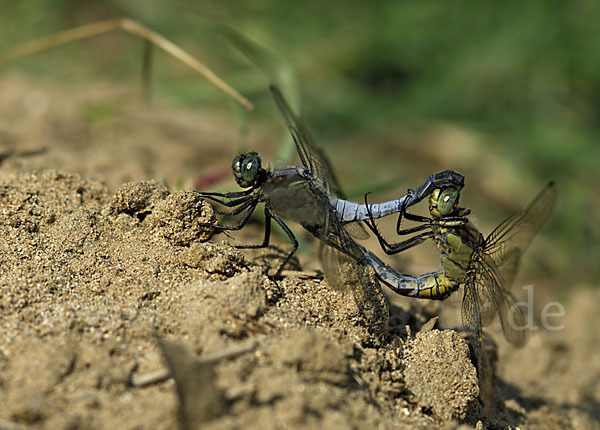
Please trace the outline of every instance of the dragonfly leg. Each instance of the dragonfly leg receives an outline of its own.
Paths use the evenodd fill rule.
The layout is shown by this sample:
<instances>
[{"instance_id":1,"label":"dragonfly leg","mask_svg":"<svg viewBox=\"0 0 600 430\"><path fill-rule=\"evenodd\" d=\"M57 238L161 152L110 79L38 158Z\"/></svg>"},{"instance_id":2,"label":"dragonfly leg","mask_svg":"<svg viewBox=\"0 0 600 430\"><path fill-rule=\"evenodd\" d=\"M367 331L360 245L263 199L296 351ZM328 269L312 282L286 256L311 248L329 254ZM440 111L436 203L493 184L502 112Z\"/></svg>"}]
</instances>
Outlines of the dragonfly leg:
<instances>
[{"instance_id":1,"label":"dragonfly leg","mask_svg":"<svg viewBox=\"0 0 600 430\"><path fill-rule=\"evenodd\" d=\"M412 214L404 211L404 208L399 214L396 229L398 235L405 235L415 233L422 230L429 228L430 218ZM410 221L414 221L424 223L424 224L410 228L406 229L401 229L401 223L403 216Z\"/></svg>"},{"instance_id":2,"label":"dragonfly leg","mask_svg":"<svg viewBox=\"0 0 600 430\"><path fill-rule=\"evenodd\" d=\"M251 195L244 196L240 198L236 198L233 200L228 201L221 199L223 198L218 198L214 196L201 194L201 197L207 200L223 205L223 206L232 207L236 206L244 202L252 199ZM230 197L226 197L224 198L228 198Z\"/></svg>"},{"instance_id":3,"label":"dragonfly leg","mask_svg":"<svg viewBox=\"0 0 600 430\"><path fill-rule=\"evenodd\" d=\"M379 235L378 238L381 246L383 250L386 254L391 255L396 254L416 246L433 237L433 232L424 232L408 239L398 243L392 244L387 243L383 237Z\"/></svg>"},{"instance_id":4,"label":"dragonfly leg","mask_svg":"<svg viewBox=\"0 0 600 430\"><path fill-rule=\"evenodd\" d=\"M288 254L278 269L274 276L270 277L273 279L279 278L283 269L295 253L299 245L297 240L289 228L280 218L276 216L265 206L264 212L265 216L265 232L263 242L262 244L252 245L239 245L235 248L242 249L256 249L268 247L270 241L271 227L271 220L274 220L282 228L289 238L292 243L293 247L292 251Z\"/></svg>"},{"instance_id":5,"label":"dragonfly leg","mask_svg":"<svg viewBox=\"0 0 600 430\"><path fill-rule=\"evenodd\" d=\"M203 197L218 197L231 199L238 198L250 195L254 191L255 187L253 187L246 190L235 192L228 192L224 193L214 192L199 192L199 194Z\"/></svg>"},{"instance_id":6,"label":"dragonfly leg","mask_svg":"<svg viewBox=\"0 0 600 430\"><path fill-rule=\"evenodd\" d=\"M258 200L254 200L249 204L249 208L237 225L231 226L227 225L223 225L215 224L217 225L209 224L203 224L203 226L210 227L218 230L225 231L233 231L242 229L245 225L254 211L258 203Z\"/></svg>"},{"instance_id":7,"label":"dragonfly leg","mask_svg":"<svg viewBox=\"0 0 600 430\"><path fill-rule=\"evenodd\" d=\"M400 235L406 235L411 234L430 228L430 224L424 224L410 228L397 230L397 234Z\"/></svg>"},{"instance_id":8,"label":"dragonfly leg","mask_svg":"<svg viewBox=\"0 0 600 430\"><path fill-rule=\"evenodd\" d=\"M265 205L264 215L265 213L265 230L263 242L262 244L248 245L239 245L235 248L244 249L255 249L264 248L268 246L270 241L271 225L271 221L272 217L270 212Z\"/></svg>"},{"instance_id":9,"label":"dragonfly leg","mask_svg":"<svg viewBox=\"0 0 600 430\"><path fill-rule=\"evenodd\" d=\"M274 276L271 278L276 279L280 277L284 267L290 260L297 250L299 246L298 242L292 231L290 229L280 218L273 214L270 214L272 218L285 232L292 243L293 247L292 251L289 253L281 264Z\"/></svg>"},{"instance_id":10,"label":"dragonfly leg","mask_svg":"<svg viewBox=\"0 0 600 430\"><path fill-rule=\"evenodd\" d=\"M433 237L433 233L430 231L424 232L399 243L393 244L388 243L378 229L369 205L367 199L369 193L365 193L365 206L369 217L364 221L377 238L381 247L386 254L390 255L398 253L415 246L423 242L428 239ZM415 227L407 230L407 234L423 230L429 227L429 223L424 225Z\"/></svg>"},{"instance_id":11,"label":"dragonfly leg","mask_svg":"<svg viewBox=\"0 0 600 430\"><path fill-rule=\"evenodd\" d=\"M444 217L440 219L434 220L431 222L442 226L449 227L457 227L466 225L469 221L468 219L469 218L456 216L457 217Z\"/></svg>"},{"instance_id":12,"label":"dragonfly leg","mask_svg":"<svg viewBox=\"0 0 600 430\"><path fill-rule=\"evenodd\" d=\"M390 246L385 240L379 231L374 219L373 214L371 210L371 206L368 203L368 198L369 192L366 192L364 198L366 211L367 211L368 218L364 220L365 223L374 234L375 234L379 241L383 249Z\"/></svg>"},{"instance_id":13,"label":"dragonfly leg","mask_svg":"<svg viewBox=\"0 0 600 430\"><path fill-rule=\"evenodd\" d=\"M254 199L243 198L241 199L236 200L237 205L232 205L228 207L237 206L233 210L229 211L213 210L215 214L220 215L225 215L229 216L236 215L240 213L254 203Z\"/></svg>"}]
</instances>

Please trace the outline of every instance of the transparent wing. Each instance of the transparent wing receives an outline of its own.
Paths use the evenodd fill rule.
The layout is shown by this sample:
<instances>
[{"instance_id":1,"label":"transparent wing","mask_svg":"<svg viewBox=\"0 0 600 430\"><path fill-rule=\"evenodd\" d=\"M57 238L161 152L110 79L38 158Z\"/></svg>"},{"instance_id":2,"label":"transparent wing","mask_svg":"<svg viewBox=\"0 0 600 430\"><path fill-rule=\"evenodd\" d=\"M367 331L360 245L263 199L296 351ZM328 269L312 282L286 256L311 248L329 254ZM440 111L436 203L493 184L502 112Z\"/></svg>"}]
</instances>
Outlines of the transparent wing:
<instances>
[{"instance_id":1,"label":"transparent wing","mask_svg":"<svg viewBox=\"0 0 600 430\"><path fill-rule=\"evenodd\" d=\"M494 261L488 255L483 255L478 258L478 269L476 285L476 289L480 302L492 304L499 318L505 338L516 347L521 347L526 343L527 337L525 318L522 307L515 306L516 300L507 288L500 272Z\"/></svg>"},{"instance_id":2,"label":"transparent wing","mask_svg":"<svg viewBox=\"0 0 600 430\"><path fill-rule=\"evenodd\" d=\"M315 144L313 139L305 125L294 113L278 88L272 85L270 90L292 136L296 146L303 167L311 171L314 176L322 180L323 185L327 188L327 191L336 196L344 198L341 188L328 159L322 150Z\"/></svg>"},{"instance_id":3,"label":"transparent wing","mask_svg":"<svg viewBox=\"0 0 600 430\"><path fill-rule=\"evenodd\" d=\"M355 267L357 263L354 259L333 247L321 242L319 250L319 256L323 269L325 277L330 287L337 290L345 290L351 282L348 282L347 275L353 272L356 273Z\"/></svg>"},{"instance_id":4,"label":"transparent wing","mask_svg":"<svg viewBox=\"0 0 600 430\"><path fill-rule=\"evenodd\" d=\"M475 361L478 374L480 393L480 397L486 410L493 410L498 401L498 397L494 385L494 378L493 369L490 363L488 356L483 347L482 342L482 329L480 317L479 300L473 278L465 284L462 308L462 322L469 332L470 336L469 340L475 357Z\"/></svg>"},{"instance_id":5,"label":"transparent wing","mask_svg":"<svg viewBox=\"0 0 600 430\"><path fill-rule=\"evenodd\" d=\"M478 307L477 296L473 282L468 281L465 285L462 306L462 321L463 325L469 332L471 337L478 337L481 331L480 319Z\"/></svg>"},{"instance_id":6,"label":"transparent wing","mask_svg":"<svg viewBox=\"0 0 600 430\"><path fill-rule=\"evenodd\" d=\"M493 305L490 299L480 294L478 297L479 310L481 318L481 323L483 327L489 326L493 321L496 314L496 310Z\"/></svg>"},{"instance_id":7,"label":"transparent wing","mask_svg":"<svg viewBox=\"0 0 600 430\"><path fill-rule=\"evenodd\" d=\"M556 201L556 186L551 182L543 189L528 207L505 220L489 235L485 242L485 248L478 256L477 273L476 278L478 303L480 307L483 326L489 324L493 319L494 310L498 314L505 338L516 347L520 347L525 344L527 337L526 331L518 328L525 328L525 318L522 308L514 306L516 301L510 290L520 263L521 257L535 235L549 216Z\"/></svg>"},{"instance_id":8,"label":"transparent wing","mask_svg":"<svg viewBox=\"0 0 600 430\"><path fill-rule=\"evenodd\" d=\"M364 284L368 275L366 267L358 262L362 260L362 253L351 236L362 239L369 237L363 226L358 223L342 224L341 218L329 203L329 197L334 196L344 198L341 188L328 159L322 150L315 143L308 130L303 123L294 113L277 87L271 86L271 92L293 138L303 167L309 170L318 183L311 187L313 196L318 202L319 208L315 211L321 220L313 225L320 226L320 232L314 232L321 240L319 255L326 279L333 288L344 289L348 284L359 285ZM348 281L348 274L357 279ZM322 186L323 193L319 192Z\"/></svg>"},{"instance_id":9,"label":"transparent wing","mask_svg":"<svg viewBox=\"0 0 600 430\"><path fill-rule=\"evenodd\" d=\"M478 299L473 280L471 280L465 283L464 289L461 314L463 326L468 331L468 340L472 348L475 358L477 368L479 375L480 383L481 385L481 363L485 360L482 360L482 350L481 339L482 329L480 321L480 316L478 306Z\"/></svg>"},{"instance_id":10,"label":"transparent wing","mask_svg":"<svg viewBox=\"0 0 600 430\"><path fill-rule=\"evenodd\" d=\"M478 264L473 275L473 280L475 287L476 297L478 301L481 325L484 327L489 325L493 322L494 318L498 312L496 306L494 297L491 295L489 290L484 287L484 283L488 281L485 272L485 268L480 267L481 263ZM475 256L473 257L476 259L479 257Z\"/></svg>"},{"instance_id":11,"label":"transparent wing","mask_svg":"<svg viewBox=\"0 0 600 430\"><path fill-rule=\"evenodd\" d=\"M299 176L289 177L284 181L279 182L268 189L268 204L273 211L284 217L298 221L319 238L323 233L322 227L328 224L329 210L330 206L328 197L320 189L312 186L309 180ZM314 225L313 229L309 228Z\"/></svg>"},{"instance_id":12,"label":"transparent wing","mask_svg":"<svg viewBox=\"0 0 600 430\"><path fill-rule=\"evenodd\" d=\"M538 195L528 207L503 221L486 239L485 253L492 258L505 286L511 287L519 265L520 258L551 213L555 204L557 193L555 184L551 181Z\"/></svg>"},{"instance_id":13,"label":"transparent wing","mask_svg":"<svg viewBox=\"0 0 600 430\"><path fill-rule=\"evenodd\" d=\"M312 186L309 180L299 176L294 180L290 180L273 188L270 192L269 197L271 208L279 214L287 215L299 222L309 231L320 240L319 256L326 278L333 288L343 288L339 281L340 268L348 262L352 262L357 265L356 261L364 260L362 251L359 245L355 242L346 228L340 221L340 217L336 210L329 204L329 199L321 188Z\"/></svg>"},{"instance_id":14,"label":"transparent wing","mask_svg":"<svg viewBox=\"0 0 600 430\"><path fill-rule=\"evenodd\" d=\"M369 235L367 231L364 227L362 223L356 221L352 222L343 224L344 227L348 234L354 238L363 240L369 238Z\"/></svg>"},{"instance_id":15,"label":"transparent wing","mask_svg":"<svg viewBox=\"0 0 600 430\"><path fill-rule=\"evenodd\" d=\"M365 269L365 264L360 262L364 262L364 255L359 245L355 242L351 236L351 232L347 230L348 225L344 225L340 222L340 218L334 208L329 205L328 215L323 230L320 252L320 257L324 271L331 285L335 288L345 288L344 283L339 281L340 276L335 277L338 279L332 279L332 275L339 272L339 268L345 266L346 270L351 270L357 272ZM353 233L359 233L362 231L358 230Z\"/></svg>"},{"instance_id":16,"label":"transparent wing","mask_svg":"<svg viewBox=\"0 0 600 430\"><path fill-rule=\"evenodd\" d=\"M330 246L323 244L321 248L323 265L327 282L329 286L339 291L345 299L352 299L356 307L356 314L349 315L355 323L365 326L370 333L384 335L388 330L389 309L378 280L372 267L363 262L357 261L353 258Z\"/></svg>"}]
</instances>

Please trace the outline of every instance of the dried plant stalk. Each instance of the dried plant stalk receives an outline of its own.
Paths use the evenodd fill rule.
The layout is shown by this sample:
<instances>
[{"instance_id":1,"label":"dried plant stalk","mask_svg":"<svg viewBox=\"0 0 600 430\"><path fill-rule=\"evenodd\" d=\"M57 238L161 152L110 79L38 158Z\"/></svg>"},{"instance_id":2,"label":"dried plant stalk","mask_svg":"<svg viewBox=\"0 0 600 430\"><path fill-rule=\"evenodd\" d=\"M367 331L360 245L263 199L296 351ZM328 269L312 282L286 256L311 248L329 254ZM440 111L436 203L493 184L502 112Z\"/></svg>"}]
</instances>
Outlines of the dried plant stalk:
<instances>
[{"instance_id":1,"label":"dried plant stalk","mask_svg":"<svg viewBox=\"0 0 600 430\"><path fill-rule=\"evenodd\" d=\"M35 54L63 44L96 36L118 30L122 30L140 37L152 43L188 66L203 76L220 89L229 95L249 110L253 110L253 104L227 84L212 71L189 53L167 39L137 22L127 18L114 18L90 24L64 31L29 42L23 44L0 54L0 64Z\"/></svg>"}]
</instances>

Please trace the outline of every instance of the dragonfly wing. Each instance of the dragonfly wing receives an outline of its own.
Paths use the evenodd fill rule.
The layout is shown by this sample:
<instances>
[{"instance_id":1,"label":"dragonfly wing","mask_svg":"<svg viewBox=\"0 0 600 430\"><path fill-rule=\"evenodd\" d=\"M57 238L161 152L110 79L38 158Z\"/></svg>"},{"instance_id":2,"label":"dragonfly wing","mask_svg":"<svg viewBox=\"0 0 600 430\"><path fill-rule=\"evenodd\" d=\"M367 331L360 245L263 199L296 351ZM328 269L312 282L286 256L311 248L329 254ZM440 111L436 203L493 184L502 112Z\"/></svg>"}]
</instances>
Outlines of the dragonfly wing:
<instances>
[{"instance_id":1,"label":"dragonfly wing","mask_svg":"<svg viewBox=\"0 0 600 430\"><path fill-rule=\"evenodd\" d=\"M494 299L489 293L490 290L485 288L484 284L487 280L484 273L482 273L484 269L478 264L475 275L475 285L476 297L477 297L482 327L485 327L491 324L497 312Z\"/></svg>"},{"instance_id":2,"label":"dragonfly wing","mask_svg":"<svg viewBox=\"0 0 600 430\"><path fill-rule=\"evenodd\" d=\"M327 245L323 242L321 242L319 250L319 256L323 269L325 277L330 287L337 290L342 290L346 289L348 283L345 275L353 271L351 268L356 265L356 261L349 256L331 246Z\"/></svg>"},{"instance_id":3,"label":"dragonfly wing","mask_svg":"<svg viewBox=\"0 0 600 430\"><path fill-rule=\"evenodd\" d=\"M266 184L264 191L264 196L271 210L284 218L294 220L300 223L319 238L323 231L321 227L325 225L330 212L329 207L329 200L324 194L311 185L310 181L299 175L293 175L284 178L284 179L273 184ZM313 226L318 229L313 233L313 229L307 227Z\"/></svg>"},{"instance_id":4,"label":"dragonfly wing","mask_svg":"<svg viewBox=\"0 0 600 430\"><path fill-rule=\"evenodd\" d=\"M516 301L510 290L519 266L522 255L551 213L556 200L556 187L552 181L543 189L528 207L503 221L485 240L485 248L479 257L478 272L478 294L480 303L491 304L483 314L483 324L491 322L491 309L495 309L499 317L505 338L516 347L522 346L526 343L525 318L522 308L514 305Z\"/></svg>"},{"instance_id":5,"label":"dragonfly wing","mask_svg":"<svg viewBox=\"0 0 600 430\"><path fill-rule=\"evenodd\" d=\"M351 237L358 239L364 240L369 238L369 235L367 231L364 227L362 223L356 221L344 224L345 229Z\"/></svg>"},{"instance_id":6,"label":"dragonfly wing","mask_svg":"<svg viewBox=\"0 0 600 430\"><path fill-rule=\"evenodd\" d=\"M492 304L498 315L505 338L516 347L521 347L526 343L527 337L525 318L522 307L516 305L516 299L507 288L501 273L491 257L484 254L480 260L479 268L478 289L479 296Z\"/></svg>"},{"instance_id":7,"label":"dragonfly wing","mask_svg":"<svg viewBox=\"0 0 600 430\"><path fill-rule=\"evenodd\" d=\"M500 320L505 338L516 347L520 347L526 342L525 319L522 308L515 306L515 298L509 291L517 272L522 255L551 212L556 200L556 186L550 182L538 195L528 207L503 221L485 240L485 248L479 258L477 278L478 290L478 300L480 305L483 325L489 324L493 319L493 310L497 312Z\"/></svg>"},{"instance_id":8,"label":"dragonfly wing","mask_svg":"<svg viewBox=\"0 0 600 430\"><path fill-rule=\"evenodd\" d=\"M482 326L485 327L490 325L494 319L496 312L491 300L488 298L478 294L478 302L480 313Z\"/></svg>"},{"instance_id":9,"label":"dragonfly wing","mask_svg":"<svg viewBox=\"0 0 600 430\"><path fill-rule=\"evenodd\" d=\"M329 206L328 213L323 227L321 241L320 256L326 276L330 272L330 277L339 271L340 267L345 267L344 272L349 270L357 273L365 271L364 257L362 249L354 240L351 236L360 234L362 230L355 228L361 224L343 224L339 215L333 207ZM337 280L331 280L332 286L344 288Z\"/></svg>"},{"instance_id":10,"label":"dragonfly wing","mask_svg":"<svg viewBox=\"0 0 600 430\"><path fill-rule=\"evenodd\" d=\"M523 250L516 247L506 249L501 253L493 256L489 255L487 257L487 264L492 267L494 267L495 277L503 288L509 291L514 282L520 263L523 252Z\"/></svg>"},{"instance_id":11,"label":"dragonfly wing","mask_svg":"<svg viewBox=\"0 0 600 430\"><path fill-rule=\"evenodd\" d=\"M356 261L361 259L361 253L358 246L344 226L339 221L336 210L330 209L326 224L323 230L324 234L322 238L322 243L327 246L323 250L323 263L331 266L337 262L348 261Z\"/></svg>"},{"instance_id":12,"label":"dragonfly wing","mask_svg":"<svg viewBox=\"0 0 600 430\"><path fill-rule=\"evenodd\" d=\"M314 176L322 180L323 184L331 194L339 197L344 198L341 188L328 159L322 150L315 144L313 139L307 128L296 114L294 113L278 88L272 85L270 90L292 136L302 164L305 168L311 171Z\"/></svg>"},{"instance_id":13,"label":"dragonfly wing","mask_svg":"<svg viewBox=\"0 0 600 430\"><path fill-rule=\"evenodd\" d=\"M551 181L538 195L528 207L503 221L486 239L485 253L492 258L506 286L511 287L519 264L520 258L551 213L555 204L557 193L555 184Z\"/></svg>"},{"instance_id":14,"label":"dragonfly wing","mask_svg":"<svg viewBox=\"0 0 600 430\"><path fill-rule=\"evenodd\" d=\"M480 397L487 412L493 412L499 402L497 393L494 386L494 373L487 352L484 350L482 342L482 327L480 318L479 301L474 278L465 284L462 308L462 318L463 324L470 332L470 341L475 358L476 367L478 373Z\"/></svg>"},{"instance_id":15,"label":"dragonfly wing","mask_svg":"<svg viewBox=\"0 0 600 430\"><path fill-rule=\"evenodd\" d=\"M325 275L329 285L340 292L345 299L351 299L356 307L356 312L348 315L356 324L366 327L370 334L385 335L388 329L389 308L374 271L372 267L362 260L358 261L352 257L330 246L322 244L321 249L322 253L321 257Z\"/></svg>"},{"instance_id":16,"label":"dragonfly wing","mask_svg":"<svg viewBox=\"0 0 600 430\"><path fill-rule=\"evenodd\" d=\"M462 306L462 322L464 327L469 331L471 336L478 336L477 332L481 332L480 319L478 308L477 297L474 286L472 282L467 282L465 285Z\"/></svg>"},{"instance_id":17,"label":"dragonfly wing","mask_svg":"<svg viewBox=\"0 0 600 430\"><path fill-rule=\"evenodd\" d=\"M318 229L315 233L321 240L319 255L326 278L331 286L338 289L343 288L349 283L358 286L367 284L369 275L366 265L358 262L363 260L362 251L352 238L367 238L368 234L362 225L357 223L344 225L338 213L330 206L329 199L332 196L344 197L341 188L328 159L322 150L315 143L307 128L292 110L279 89L274 86L270 86L271 92L292 136L303 167L310 171L316 182L313 186L313 193L319 207L317 211L322 221L314 224ZM348 282L348 276L357 278Z\"/></svg>"},{"instance_id":18,"label":"dragonfly wing","mask_svg":"<svg viewBox=\"0 0 600 430\"><path fill-rule=\"evenodd\" d=\"M346 237L345 231L335 220L333 207L328 212L321 232L319 252L319 256L328 284L333 288L337 290L344 290L345 284L343 275L351 263L351 258L342 252L343 247Z\"/></svg>"}]
</instances>

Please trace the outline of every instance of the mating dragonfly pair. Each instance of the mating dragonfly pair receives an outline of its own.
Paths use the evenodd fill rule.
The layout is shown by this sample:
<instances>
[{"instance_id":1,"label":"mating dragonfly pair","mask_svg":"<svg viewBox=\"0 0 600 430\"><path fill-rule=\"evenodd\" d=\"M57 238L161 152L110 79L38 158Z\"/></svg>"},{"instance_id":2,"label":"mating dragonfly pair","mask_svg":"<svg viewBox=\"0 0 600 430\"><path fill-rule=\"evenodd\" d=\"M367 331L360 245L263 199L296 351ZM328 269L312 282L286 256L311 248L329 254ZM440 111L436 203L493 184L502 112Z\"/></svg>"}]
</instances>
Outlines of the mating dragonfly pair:
<instances>
[{"instance_id":1,"label":"mating dragonfly pair","mask_svg":"<svg viewBox=\"0 0 600 430\"><path fill-rule=\"evenodd\" d=\"M216 229L224 231L242 229L260 202L264 204L265 226L264 241L258 245L243 245L239 248L261 248L269 246L271 221L276 221L294 245L273 276L278 278L298 247L298 242L284 220L295 220L320 241L319 255L327 282L335 287L340 287L340 267L349 262L358 279L367 279L369 266L373 269L378 279L400 295L426 299L443 300L463 285L462 317L464 325L470 332L481 383L490 382L489 366L481 348L482 325L489 324L497 312L506 339L517 347L525 343L524 320L521 308L514 306L515 300L510 291L521 256L551 212L556 196L555 184L549 183L527 208L506 219L485 238L468 219L469 210L458 206L460 193L464 185L464 176L449 170L429 176L422 185L396 200L374 204L358 204L345 199L335 175L326 157L314 143L307 129L290 108L277 88L271 86L271 92L293 138L302 166L285 167L271 171L263 167L261 158L255 151L234 157L232 168L236 181L244 191L225 193L201 193L203 197L232 209L214 212L221 215L244 214L237 225L212 225ZM360 221L364 222L376 236L386 254L398 253L432 238L440 252L442 269L418 276L413 276L400 273L356 241L368 236ZM379 232L375 219L398 213L397 232L401 236L416 234L396 244L389 244ZM428 197L430 217L417 216L407 212L408 208ZM402 218L418 222L415 228L401 229Z\"/></svg>"}]
</instances>

